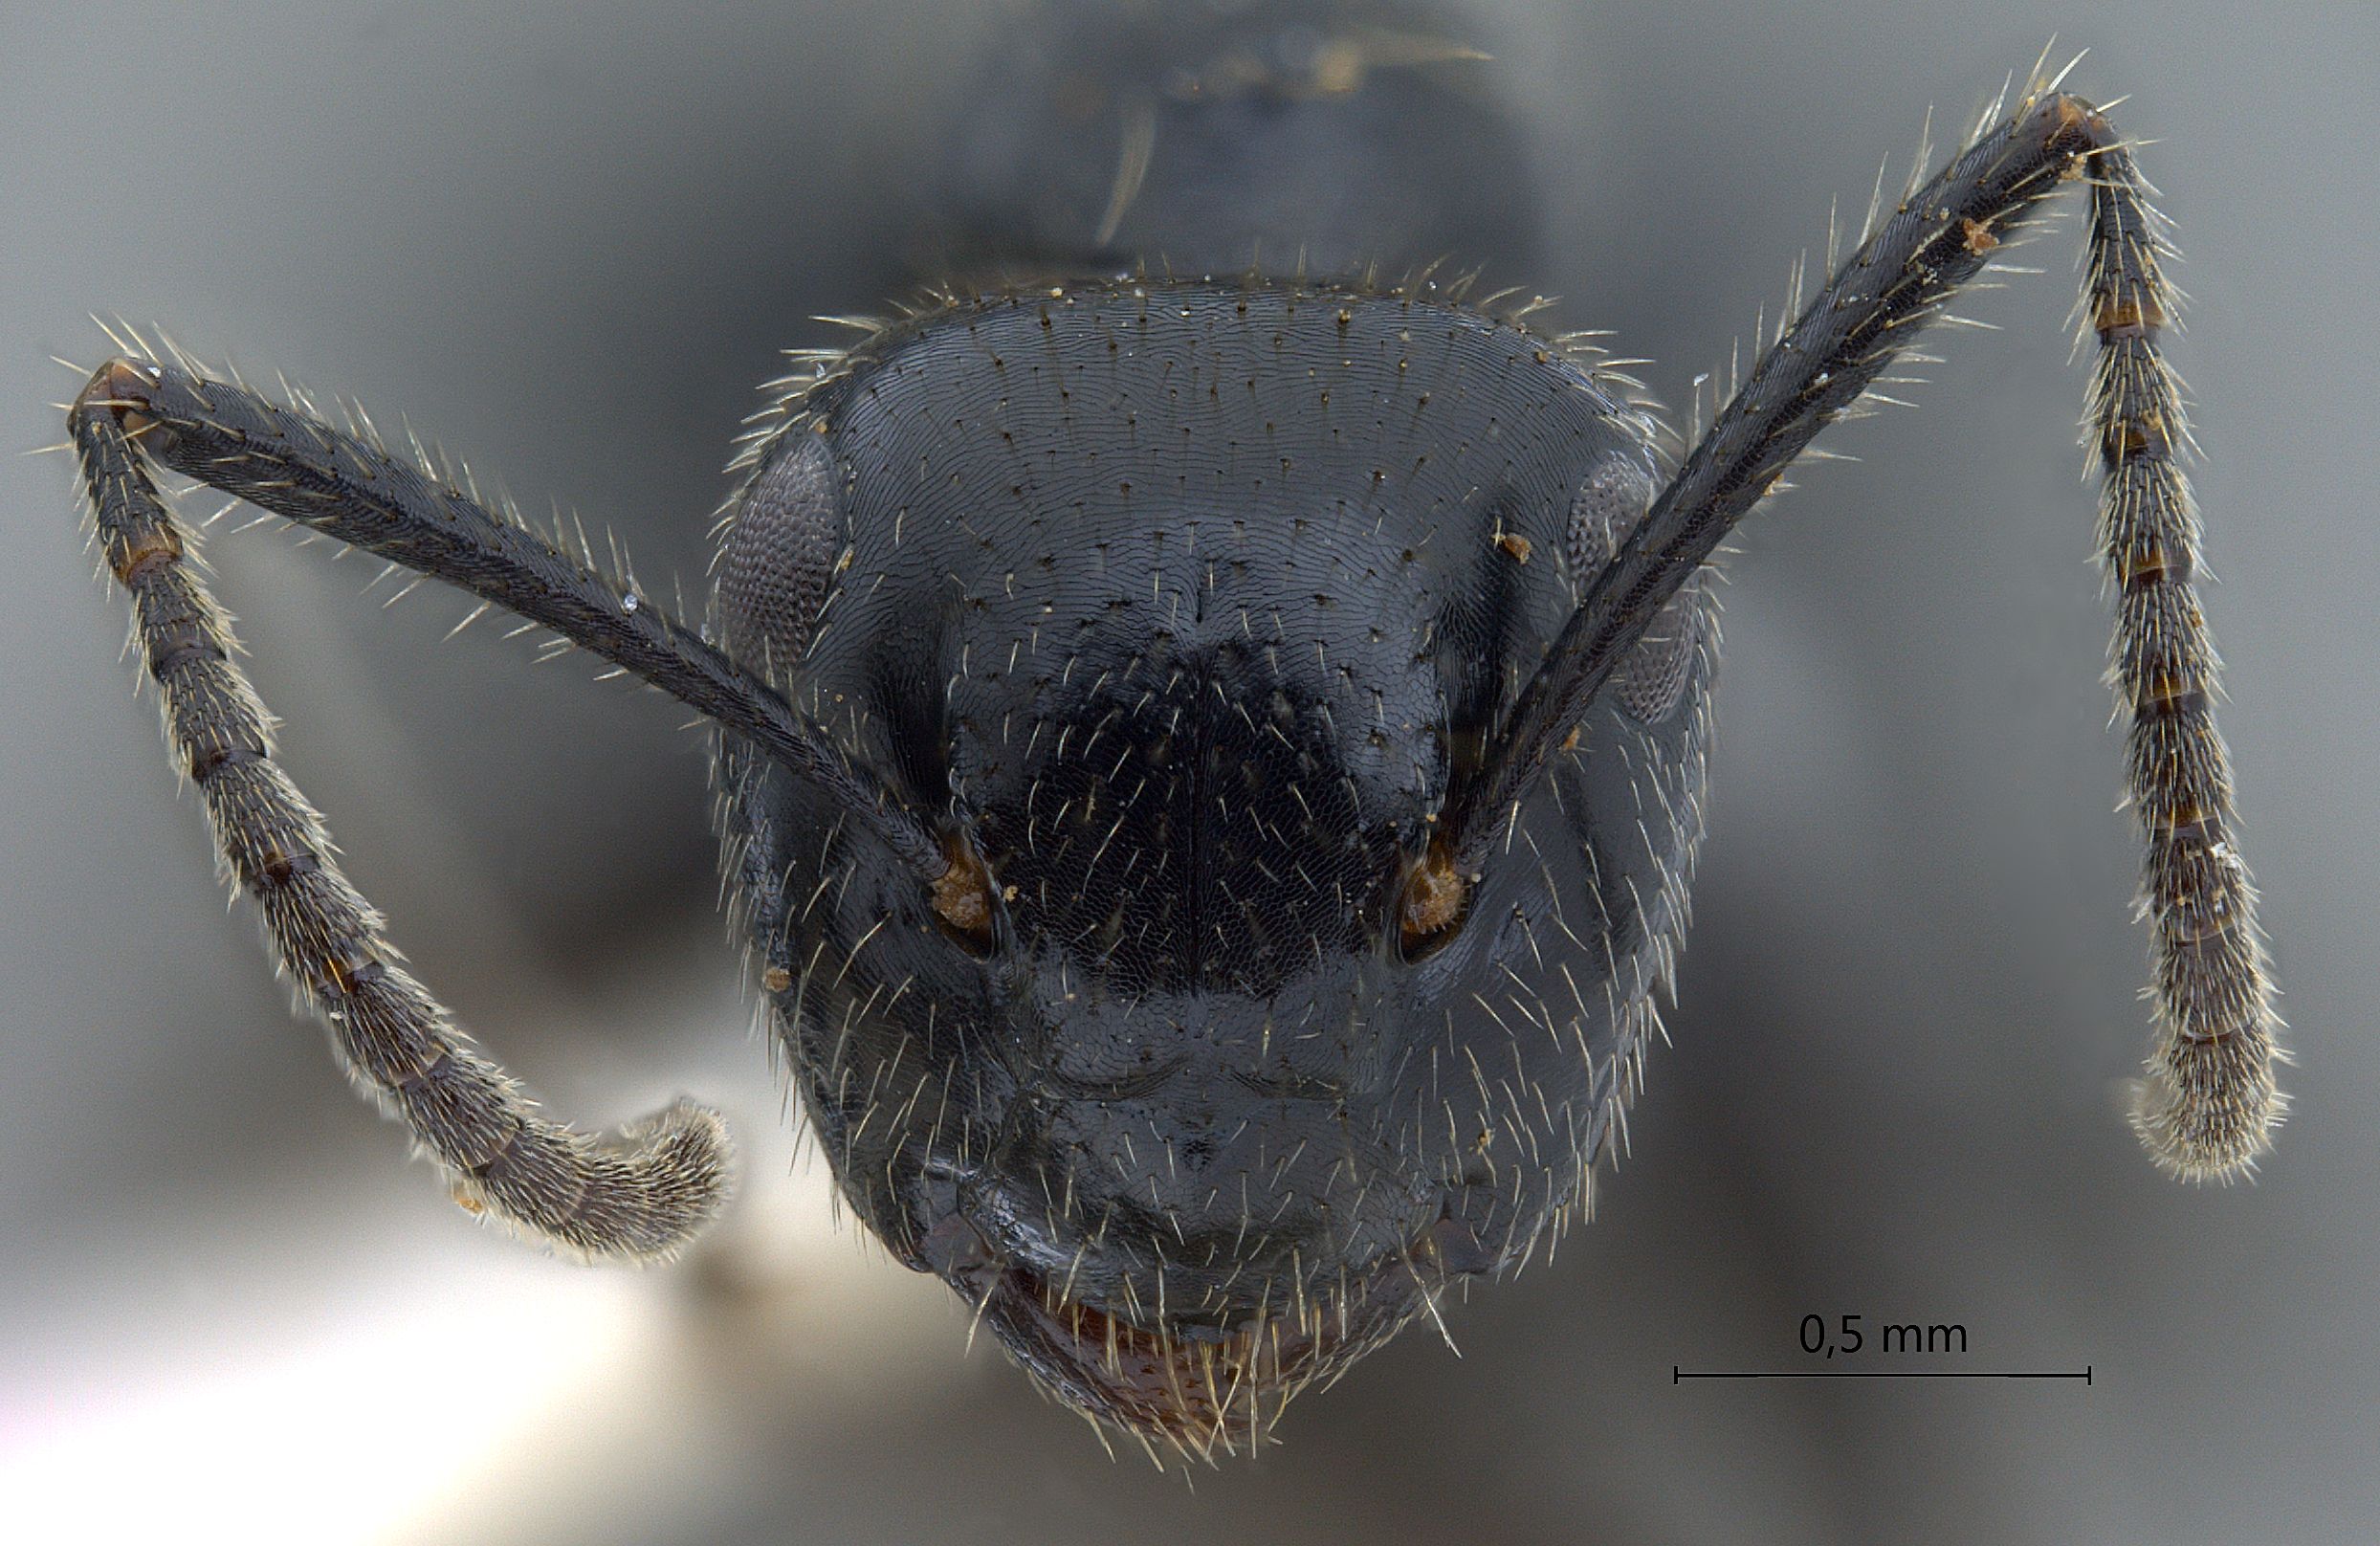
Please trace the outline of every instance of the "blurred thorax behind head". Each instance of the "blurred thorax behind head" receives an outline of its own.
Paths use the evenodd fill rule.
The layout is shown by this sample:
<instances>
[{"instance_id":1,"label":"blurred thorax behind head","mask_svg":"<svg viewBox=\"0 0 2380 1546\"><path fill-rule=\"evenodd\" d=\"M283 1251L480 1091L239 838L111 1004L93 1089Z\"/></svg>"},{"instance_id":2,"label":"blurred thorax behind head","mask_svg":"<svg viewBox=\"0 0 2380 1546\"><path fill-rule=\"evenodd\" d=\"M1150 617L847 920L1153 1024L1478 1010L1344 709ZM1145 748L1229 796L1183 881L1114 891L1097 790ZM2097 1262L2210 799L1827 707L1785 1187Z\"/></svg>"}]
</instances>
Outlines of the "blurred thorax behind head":
<instances>
[{"instance_id":1,"label":"blurred thorax behind head","mask_svg":"<svg viewBox=\"0 0 2380 1546\"><path fill-rule=\"evenodd\" d=\"M932 187L934 276L1146 269L1150 274L1352 276L1369 270L1386 280L1433 263L1488 268L1498 282L1525 282L1539 270L1538 233L1523 148L1496 94L1480 24L1458 6L1382 0L1039 0L1002 9L977 72L959 82Z\"/></svg>"}]
</instances>

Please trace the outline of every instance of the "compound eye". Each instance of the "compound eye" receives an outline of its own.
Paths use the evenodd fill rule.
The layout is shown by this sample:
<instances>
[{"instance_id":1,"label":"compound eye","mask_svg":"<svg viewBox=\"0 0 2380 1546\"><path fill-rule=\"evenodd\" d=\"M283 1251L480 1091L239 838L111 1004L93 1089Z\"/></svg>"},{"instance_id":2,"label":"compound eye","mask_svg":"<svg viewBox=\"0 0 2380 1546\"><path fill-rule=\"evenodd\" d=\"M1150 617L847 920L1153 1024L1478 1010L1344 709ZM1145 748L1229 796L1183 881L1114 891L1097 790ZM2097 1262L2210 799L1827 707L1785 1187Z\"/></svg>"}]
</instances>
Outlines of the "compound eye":
<instances>
[{"instance_id":1,"label":"compound eye","mask_svg":"<svg viewBox=\"0 0 2380 1546\"><path fill-rule=\"evenodd\" d=\"M931 886L932 905L947 933L972 955L980 959L990 957L994 946L994 921L997 901L992 875L964 835L954 834L944 842L948 868Z\"/></svg>"},{"instance_id":2,"label":"compound eye","mask_svg":"<svg viewBox=\"0 0 2380 1546\"><path fill-rule=\"evenodd\" d=\"M1466 915L1471 881L1459 872L1442 843L1434 840L1425 853L1407 870L1398 901L1398 920L1400 956L1407 961L1419 961L1436 953L1458 933Z\"/></svg>"},{"instance_id":3,"label":"compound eye","mask_svg":"<svg viewBox=\"0 0 2380 1546\"><path fill-rule=\"evenodd\" d=\"M833 466L826 446L814 435L804 435L767 464L743 492L719 547L718 596L730 652L772 676L799 666L807 652L845 537L843 519L834 496Z\"/></svg>"},{"instance_id":4,"label":"compound eye","mask_svg":"<svg viewBox=\"0 0 2380 1546\"><path fill-rule=\"evenodd\" d=\"M1616 554L1648 510L1656 493L1651 473L1641 456L1614 451L1600 456L1575 493L1567 533L1567 555L1579 599Z\"/></svg>"}]
</instances>

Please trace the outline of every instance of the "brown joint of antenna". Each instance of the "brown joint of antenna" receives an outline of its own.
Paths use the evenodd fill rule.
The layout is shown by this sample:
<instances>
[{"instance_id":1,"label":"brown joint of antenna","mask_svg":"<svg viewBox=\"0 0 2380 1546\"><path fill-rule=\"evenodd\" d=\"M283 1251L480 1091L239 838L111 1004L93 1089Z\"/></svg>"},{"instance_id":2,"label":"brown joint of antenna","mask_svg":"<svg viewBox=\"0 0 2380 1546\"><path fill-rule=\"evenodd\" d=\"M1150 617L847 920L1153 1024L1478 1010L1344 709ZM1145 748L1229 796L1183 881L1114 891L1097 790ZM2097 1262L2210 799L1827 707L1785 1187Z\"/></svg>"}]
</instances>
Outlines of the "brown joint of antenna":
<instances>
[{"instance_id":1,"label":"brown joint of antenna","mask_svg":"<svg viewBox=\"0 0 2380 1546\"><path fill-rule=\"evenodd\" d=\"M1399 905L1399 940L1407 957L1424 956L1449 938L1462 917L1468 898L1469 882L1457 869L1442 839L1434 842L1406 875Z\"/></svg>"},{"instance_id":2,"label":"brown joint of antenna","mask_svg":"<svg viewBox=\"0 0 2380 1546\"><path fill-rule=\"evenodd\" d=\"M947 868L931 885L931 897L935 914L959 939L979 954L988 953L993 943L994 894L991 874L963 835L954 833L944 841Z\"/></svg>"}]
</instances>

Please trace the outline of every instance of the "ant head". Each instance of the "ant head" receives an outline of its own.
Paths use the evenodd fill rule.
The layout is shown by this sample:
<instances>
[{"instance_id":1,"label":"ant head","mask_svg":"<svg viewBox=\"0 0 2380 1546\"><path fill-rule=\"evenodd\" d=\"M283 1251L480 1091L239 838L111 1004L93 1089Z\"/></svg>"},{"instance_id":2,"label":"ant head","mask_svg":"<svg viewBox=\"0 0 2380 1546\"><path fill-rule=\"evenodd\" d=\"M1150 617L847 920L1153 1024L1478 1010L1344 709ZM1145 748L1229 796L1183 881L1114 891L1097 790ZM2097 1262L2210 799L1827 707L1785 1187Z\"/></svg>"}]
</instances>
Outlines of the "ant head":
<instances>
[{"instance_id":1,"label":"ant head","mask_svg":"<svg viewBox=\"0 0 2380 1546\"><path fill-rule=\"evenodd\" d=\"M726 812L749 920L813 1119L847 1196L902 1258L953 1283L1024 1363L1076 1405L1201 1447L1270 1419L1290 1392L1386 1337L1450 1278L1514 1263L1584 1183L1680 917L1700 770L1700 718L1672 695L1655 721L1599 702L1475 869L1452 869L1441 819L1484 763L1500 719L1610 545L1616 489L1640 505L1654 470L1646 417L1548 341L1421 290L1123 281L959 301L871 339L794 403L763 448L724 543L719 606L736 654L771 661L802 708L944 832L954 859L943 885L920 888L803 779L731 744Z\"/></svg>"}]
</instances>

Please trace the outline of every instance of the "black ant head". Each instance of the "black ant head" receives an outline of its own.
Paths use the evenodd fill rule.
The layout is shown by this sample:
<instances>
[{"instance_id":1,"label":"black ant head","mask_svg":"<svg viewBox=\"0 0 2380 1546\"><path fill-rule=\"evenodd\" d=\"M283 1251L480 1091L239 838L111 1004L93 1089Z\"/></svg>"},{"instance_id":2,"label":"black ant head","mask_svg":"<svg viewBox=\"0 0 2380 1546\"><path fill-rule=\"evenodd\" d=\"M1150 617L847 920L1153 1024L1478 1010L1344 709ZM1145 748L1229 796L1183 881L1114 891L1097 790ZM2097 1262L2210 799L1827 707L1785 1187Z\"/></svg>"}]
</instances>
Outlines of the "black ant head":
<instances>
[{"instance_id":1,"label":"black ant head","mask_svg":"<svg viewBox=\"0 0 2380 1546\"><path fill-rule=\"evenodd\" d=\"M1545 339L1432 294L1251 282L1062 286L952 303L871 339L783 410L726 536L719 604L735 654L773 662L794 700L945 835L949 873L922 887L804 782L731 744L725 817L749 917L807 1108L848 1199L905 1262L949 1280L1018 1358L1065 1398L1098 1416L1201 1449L1252 1436L1295 1390L1386 1338L1453 1279L1513 1265L1583 1188L1680 923L1700 784L1702 657L1649 718L1610 693L1470 868L1453 864L1443 821L1485 764L1499 722L1655 472L1646 417Z\"/></svg>"}]
</instances>

